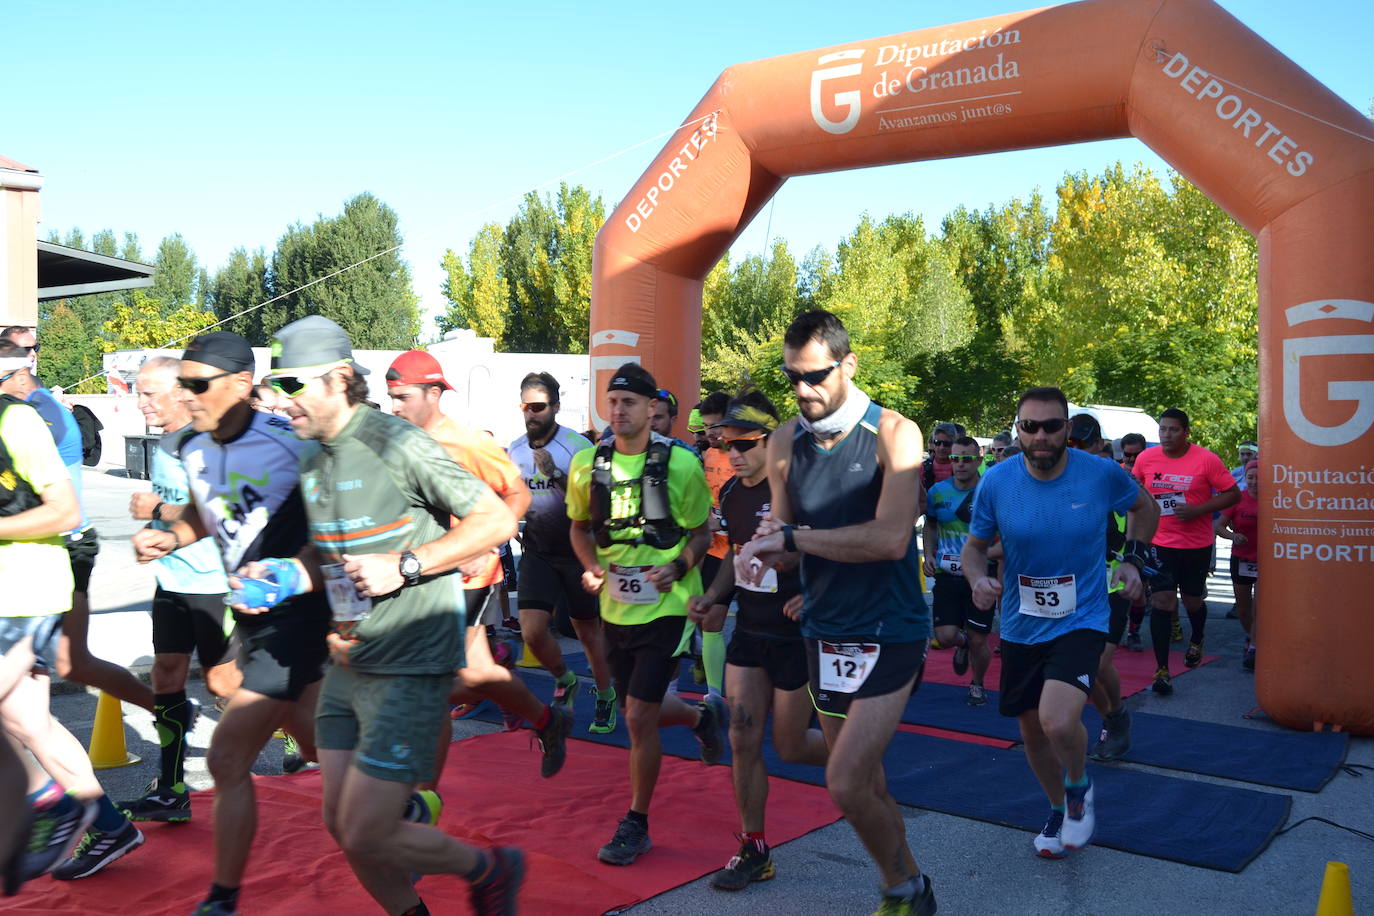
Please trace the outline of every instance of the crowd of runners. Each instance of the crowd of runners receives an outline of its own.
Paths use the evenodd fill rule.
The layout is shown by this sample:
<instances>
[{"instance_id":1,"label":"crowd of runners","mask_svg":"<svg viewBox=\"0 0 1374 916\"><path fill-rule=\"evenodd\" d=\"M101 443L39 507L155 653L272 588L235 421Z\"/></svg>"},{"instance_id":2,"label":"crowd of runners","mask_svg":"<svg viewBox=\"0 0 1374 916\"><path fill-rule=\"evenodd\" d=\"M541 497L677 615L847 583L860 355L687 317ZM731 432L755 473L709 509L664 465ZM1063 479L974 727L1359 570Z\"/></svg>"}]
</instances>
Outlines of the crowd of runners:
<instances>
[{"instance_id":1,"label":"crowd of runners","mask_svg":"<svg viewBox=\"0 0 1374 916\"><path fill-rule=\"evenodd\" d=\"M137 374L138 405L162 436L152 463L152 491L131 498L136 556L155 570L151 686L92 654L86 643L89 581L100 542L80 509L81 433L70 411L38 381L37 344L27 329L9 328L0 341L0 575L11 598L0 616L0 803L24 815L0 825L0 876L7 895L32 878L87 879L145 842L137 823L192 818L184 761L199 706L185 691L193 652L221 712L206 757L214 785L214 849L196 916L235 915L258 824L251 767L277 730L286 737L288 773L317 762L322 774L322 821L364 889L386 914L428 914L417 881L434 873L466 880L476 914L514 914L527 864L518 847L471 848L444 831L438 782L452 739L452 719L494 701L511 729L530 725L540 745L540 776L554 779L566 762L577 709L593 735L624 728L630 741L625 813L587 857L625 867L652 850L649 814L663 754L660 729L689 728L708 766L730 748L740 847L709 884L733 892L776 875L766 830L765 727L781 760L824 768L828 792L865 846L881 879L880 914L934 914L934 886L915 858L881 763L933 645L949 651L973 707L996 698L1001 715L1015 718L1049 812L1032 850L1055 859L1092 841L1095 798L1085 759L1120 759L1132 741L1113 656L1118 645L1142 652L1145 617L1158 669L1151 689L1170 694L1169 649L1187 616L1186 666L1202 662L1215 537L1232 540L1230 572L1252 669L1256 610L1258 447L1243 442L1237 469L1189 440L1190 417L1174 408L1160 416L1156 447L1138 433L1108 441L1091 413L1073 415L1059 388L1033 387L1005 409L1014 422L985 448L958 423L939 423L927 441L913 421L875 402L853 381L858 361L836 316L812 310L787 328L782 369L795 398L795 417L755 389L709 395L692 410L678 440L679 401L635 362L617 368L604 391L609 427L580 433L559 425L560 383L546 372L530 372L517 391L526 433L507 447L441 413L445 376L432 355L410 350L384 370L392 413L377 410L344 330L318 315L290 323L273 336L270 375L258 381L249 342L227 331L194 337L180 359L150 358ZM158 776L141 798L113 801L104 794L82 746L48 711L53 672L151 711L161 744ZM506 545L519 542L517 617L525 651L555 679L551 703L536 698L493 633L508 618ZM564 613L591 669L586 684L566 664L556 635ZM681 656L697 656L703 699L677 695ZM1080 714L1090 701L1103 719L1092 743ZM1000 655L1000 684L986 683L994 653Z\"/></svg>"}]
</instances>

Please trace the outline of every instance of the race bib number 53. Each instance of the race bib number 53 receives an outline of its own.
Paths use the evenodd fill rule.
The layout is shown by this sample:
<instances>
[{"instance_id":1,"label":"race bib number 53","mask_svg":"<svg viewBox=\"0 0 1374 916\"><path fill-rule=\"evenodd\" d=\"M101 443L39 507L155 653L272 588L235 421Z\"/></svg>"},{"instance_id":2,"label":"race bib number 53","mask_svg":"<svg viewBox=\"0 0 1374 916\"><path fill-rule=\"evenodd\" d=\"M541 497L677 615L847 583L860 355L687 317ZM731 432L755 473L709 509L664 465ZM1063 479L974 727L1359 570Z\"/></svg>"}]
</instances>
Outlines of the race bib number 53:
<instances>
[{"instance_id":1,"label":"race bib number 53","mask_svg":"<svg viewBox=\"0 0 1374 916\"><path fill-rule=\"evenodd\" d=\"M647 575L652 566L623 566L612 563L609 568L609 583L613 600L626 604L645 605L657 604L661 596Z\"/></svg>"},{"instance_id":2,"label":"race bib number 53","mask_svg":"<svg viewBox=\"0 0 1374 916\"><path fill-rule=\"evenodd\" d=\"M1076 588L1075 577L1071 575L1054 577L1036 577L1020 575L1018 581L1020 602L1019 613L1043 618L1058 619L1072 614L1076 609Z\"/></svg>"}]
</instances>

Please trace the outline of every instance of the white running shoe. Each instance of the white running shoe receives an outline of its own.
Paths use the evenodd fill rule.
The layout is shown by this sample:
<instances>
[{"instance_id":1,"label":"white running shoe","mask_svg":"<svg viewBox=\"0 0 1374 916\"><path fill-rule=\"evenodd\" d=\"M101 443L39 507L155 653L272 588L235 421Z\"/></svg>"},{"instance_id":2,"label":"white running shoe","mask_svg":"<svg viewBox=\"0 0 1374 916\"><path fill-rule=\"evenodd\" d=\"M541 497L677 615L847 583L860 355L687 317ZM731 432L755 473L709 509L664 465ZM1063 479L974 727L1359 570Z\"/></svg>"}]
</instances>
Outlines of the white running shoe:
<instances>
[{"instance_id":1,"label":"white running shoe","mask_svg":"<svg viewBox=\"0 0 1374 916\"><path fill-rule=\"evenodd\" d=\"M1061 833L1061 839L1066 850L1074 850L1087 846L1091 841L1095 827L1094 800L1094 787L1091 782L1085 789L1066 788L1067 810Z\"/></svg>"}]
</instances>

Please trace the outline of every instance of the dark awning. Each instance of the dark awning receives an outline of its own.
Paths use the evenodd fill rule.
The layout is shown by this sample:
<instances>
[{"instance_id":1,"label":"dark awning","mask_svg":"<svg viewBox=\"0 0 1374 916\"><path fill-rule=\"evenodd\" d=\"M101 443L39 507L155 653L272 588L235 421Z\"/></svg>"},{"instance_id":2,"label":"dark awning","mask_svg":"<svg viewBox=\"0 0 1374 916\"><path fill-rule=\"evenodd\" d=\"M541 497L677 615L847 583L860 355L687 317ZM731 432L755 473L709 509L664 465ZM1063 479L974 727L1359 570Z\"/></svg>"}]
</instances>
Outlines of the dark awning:
<instances>
[{"instance_id":1,"label":"dark awning","mask_svg":"<svg viewBox=\"0 0 1374 916\"><path fill-rule=\"evenodd\" d=\"M151 287L154 268L144 264L38 240L38 301L47 301L93 294Z\"/></svg>"}]
</instances>

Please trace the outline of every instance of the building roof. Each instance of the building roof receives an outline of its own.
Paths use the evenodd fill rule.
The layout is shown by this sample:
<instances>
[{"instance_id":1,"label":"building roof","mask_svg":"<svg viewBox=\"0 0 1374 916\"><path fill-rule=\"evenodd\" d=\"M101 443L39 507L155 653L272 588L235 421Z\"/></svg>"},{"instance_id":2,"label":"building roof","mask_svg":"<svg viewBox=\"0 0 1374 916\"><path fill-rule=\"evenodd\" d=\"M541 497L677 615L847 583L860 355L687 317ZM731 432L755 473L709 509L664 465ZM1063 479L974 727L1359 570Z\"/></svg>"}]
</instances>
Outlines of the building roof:
<instances>
[{"instance_id":1,"label":"building roof","mask_svg":"<svg viewBox=\"0 0 1374 916\"><path fill-rule=\"evenodd\" d=\"M154 268L145 264L68 247L45 241L37 241L38 267L38 301L45 301L99 293L151 287Z\"/></svg>"},{"instance_id":2,"label":"building roof","mask_svg":"<svg viewBox=\"0 0 1374 916\"><path fill-rule=\"evenodd\" d=\"M3 156L0 156L0 169L7 169L17 171L35 172L38 170Z\"/></svg>"}]
</instances>

